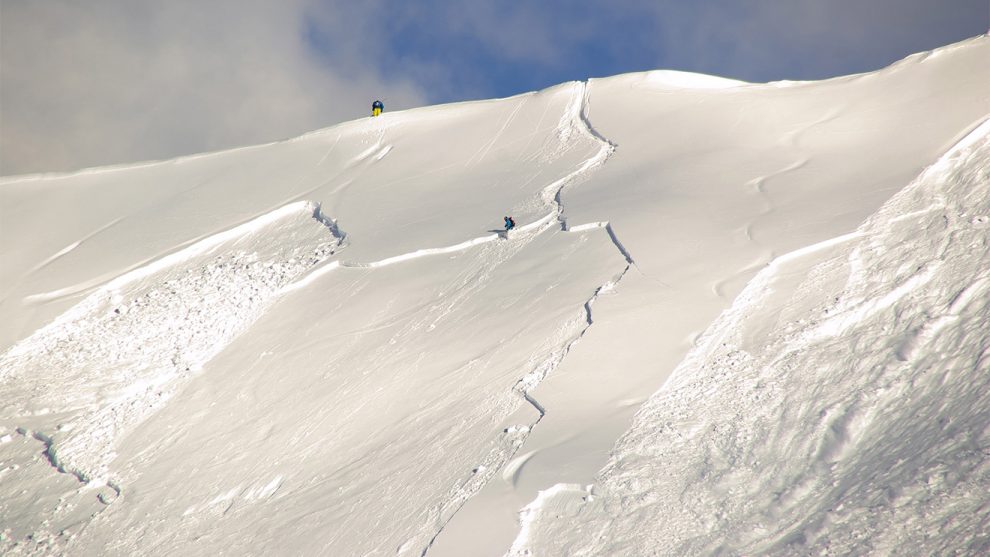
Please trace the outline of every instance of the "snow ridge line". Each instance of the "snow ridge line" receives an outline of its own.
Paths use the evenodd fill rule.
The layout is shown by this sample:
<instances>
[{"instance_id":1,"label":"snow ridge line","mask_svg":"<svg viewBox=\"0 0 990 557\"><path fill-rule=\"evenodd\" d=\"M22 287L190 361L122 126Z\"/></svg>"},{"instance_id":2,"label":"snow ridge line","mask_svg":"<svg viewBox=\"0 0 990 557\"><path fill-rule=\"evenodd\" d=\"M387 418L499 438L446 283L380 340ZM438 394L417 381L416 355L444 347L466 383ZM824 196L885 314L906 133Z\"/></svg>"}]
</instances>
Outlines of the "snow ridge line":
<instances>
[{"instance_id":1,"label":"snow ridge line","mask_svg":"<svg viewBox=\"0 0 990 557\"><path fill-rule=\"evenodd\" d=\"M104 284L99 290L104 291L116 291L125 286L200 255L210 252L222 244L260 230L296 212L307 211L311 212L314 219L328 227L340 243L344 238L337 227L336 222L323 214L319 203L308 201L299 201L288 204L234 227L206 237L186 247L123 274ZM51 292L35 294L24 298L25 303L44 301L59 297L72 288L70 287ZM53 325L69 315L67 311L49 326Z\"/></svg>"},{"instance_id":2,"label":"snow ridge line","mask_svg":"<svg viewBox=\"0 0 990 557\"><path fill-rule=\"evenodd\" d=\"M261 149L276 144L299 139L300 138L283 139L260 144L229 148L163 159L156 159L144 161L94 166L73 170L64 171L36 172L24 174L0 177L0 187L10 184L56 179L105 174L135 169L174 164L182 164L186 162L236 152L244 152ZM320 132L309 132L306 136L313 135Z\"/></svg>"},{"instance_id":3,"label":"snow ridge line","mask_svg":"<svg viewBox=\"0 0 990 557\"><path fill-rule=\"evenodd\" d=\"M440 507L453 504L457 506L446 518L421 552L419 557L425 557L446 526L468 500L478 492L494 478L496 472L511 464L535 426L543 419L547 412L545 408L529 391L536 387L559 366L573 348L583 337L593 324L592 307L599 296L611 291L630 269L630 265L626 265L624 269L615 277L596 289L594 293L582 306L584 314L581 318L583 325L565 344L561 349L552 351L546 359L539 363L516 383L513 389L522 399L537 411L538 417L528 424L511 426L504 429L500 444L504 444L505 449L495 449L484 458L484 462L472 471L472 475L456 489L458 501L445 501ZM397 554L402 554L410 547L408 542L400 547Z\"/></svg>"}]
</instances>

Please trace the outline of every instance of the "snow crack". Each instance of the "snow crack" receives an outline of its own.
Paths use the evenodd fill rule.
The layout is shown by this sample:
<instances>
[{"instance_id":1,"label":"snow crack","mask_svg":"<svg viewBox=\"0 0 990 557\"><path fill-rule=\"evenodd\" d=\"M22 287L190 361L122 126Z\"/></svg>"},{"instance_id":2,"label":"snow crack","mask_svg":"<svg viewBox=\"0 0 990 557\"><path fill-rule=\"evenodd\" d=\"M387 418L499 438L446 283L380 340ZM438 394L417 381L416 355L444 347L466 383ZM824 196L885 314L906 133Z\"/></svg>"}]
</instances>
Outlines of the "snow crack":
<instances>
[{"instance_id":1,"label":"snow crack","mask_svg":"<svg viewBox=\"0 0 990 557\"><path fill-rule=\"evenodd\" d=\"M545 187L541 196L545 204L554 208L550 214L532 223L520 227L512 234L527 233L539 234L557 224L562 232L581 232L602 227L628 263L616 277L596 289L592 296L584 303L580 329L563 341L563 346L551 352L545 360L536 365L517 382L512 389L539 414L531 423L508 427L503 431L502 448L494 449L481 465L476 466L466 483L456 488L449 499L440 505L440 509L456 507L442 522L436 533L422 550L421 556L425 556L450 520L469 498L479 491L494 476L496 471L505 467L524 444L532 430L546 415L547 410L530 392L560 364L574 346L584 335L593 323L592 306L599 296L612 290L634 264L633 258L618 239L610 223L606 222L592 223L569 228L563 211L562 192L568 186L587 178L590 172L604 164L617 147L599 135L590 124L587 115L589 99L588 83L584 82L576 92L573 101L562 119L559 134L562 142L567 142L576 134L593 140L599 144L599 150L572 172ZM373 267L417 257L461 249L498 238L497 234L445 248L419 251L362 266ZM400 554L410 549L408 543L397 549ZM345 263L340 266L358 266Z\"/></svg>"},{"instance_id":2,"label":"snow crack","mask_svg":"<svg viewBox=\"0 0 990 557\"><path fill-rule=\"evenodd\" d=\"M595 222L569 227L565 216L562 195L564 188L574 183L592 170L604 164L615 150L617 146L600 135L591 124L587 114L590 103L590 90L587 82L583 82L571 111L570 127L578 129L583 135L592 138L600 144L599 151L574 172L547 187L546 192L552 192L553 203L556 207L556 219L563 232L581 232L598 228L604 228L610 239L627 262L626 266L614 279L599 287L583 307L585 324L580 332L546 362L523 377L514 388L539 414L538 418L527 427L527 435L542 419L548 411L530 393L542 380L560 364L574 346L585 334L594 322L592 315L592 306L601 294L612 291L635 263L631 255L620 241L608 221Z\"/></svg>"}]
</instances>

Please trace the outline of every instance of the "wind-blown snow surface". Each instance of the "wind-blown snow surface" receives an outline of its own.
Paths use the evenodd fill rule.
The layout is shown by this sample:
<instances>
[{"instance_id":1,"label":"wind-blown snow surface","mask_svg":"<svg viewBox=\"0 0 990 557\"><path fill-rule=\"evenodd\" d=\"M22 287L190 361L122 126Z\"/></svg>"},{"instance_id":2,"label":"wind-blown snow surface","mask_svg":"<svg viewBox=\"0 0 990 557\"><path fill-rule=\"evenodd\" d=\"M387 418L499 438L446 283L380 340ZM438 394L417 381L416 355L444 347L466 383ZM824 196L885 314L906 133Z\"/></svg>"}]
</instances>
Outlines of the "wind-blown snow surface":
<instances>
[{"instance_id":1,"label":"wind-blown snow surface","mask_svg":"<svg viewBox=\"0 0 990 557\"><path fill-rule=\"evenodd\" d=\"M990 125L989 121L888 203L853 234L785 258L760 272L674 374L669 383L641 408L630 431L620 440L593 493L576 486L556 485L523 511L524 529L510 553L546 555L859 554L986 555L990 550L990 214ZM797 280L789 274L800 274L800 286L781 297L774 283ZM807 258L822 259L808 269Z\"/></svg>"},{"instance_id":2,"label":"wind-blown snow surface","mask_svg":"<svg viewBox=\"0 0 990 557\"><path fill-rule=\"evenodd\" d=\"M879 72L816 83L755 85L673 72L650 72L561 86L508 99L434 107L355 121L283 142L162 162L0 180L0 534L4 554L159 554L500 555L510 550L624 552L615 538L582 539L583 530L554 534L561 526L541 509L576 506L587 531L600 526L603 515L580 499L639 405L660 386L716 317L766 263L779 272L771 282L781 301L789 299L809 265L803 253L833 253L866 236L855 228L990 113L990 84L984 71L990 45L983 37L905 60ZM805 301L756 307L752 284L733 307L747 307L743 351L768 360L779 342L775 324L798 320ZM852 412L835 389L837 413L819 421L840 424L832 452L841 456L864 401ZM927 348L930 336L895 339L905 363L957 352ZM625 527L647 537L664 530L631 517L605 529L619 536ZM956 305L960 322L987 297L979 284ZM875 506L868 491L842 500L849 517ZM793 489L788 496L814 517L832 498L806 499ZM653 409L654 397L616 451L622 455ZM628 468L651 476L660 460L646 453ZM724 378L725 389L759 389L741 376ZM508 213L521 225L508 237L496 229ZM860 322L853 320L833 338L849 343ZM905 457L905 471L926 463L924 450ZM677 507L660 486L643 496ZM668 548L630 541L632 554ZM721 469L684 462L687 472ZM608 510L630 508L605 496ZM807 422L796 418L782 423L797 430ZM714 339L725 316L703 338ZM721 382L705 391L718 400Z\"/></svg>"}]
</instances>

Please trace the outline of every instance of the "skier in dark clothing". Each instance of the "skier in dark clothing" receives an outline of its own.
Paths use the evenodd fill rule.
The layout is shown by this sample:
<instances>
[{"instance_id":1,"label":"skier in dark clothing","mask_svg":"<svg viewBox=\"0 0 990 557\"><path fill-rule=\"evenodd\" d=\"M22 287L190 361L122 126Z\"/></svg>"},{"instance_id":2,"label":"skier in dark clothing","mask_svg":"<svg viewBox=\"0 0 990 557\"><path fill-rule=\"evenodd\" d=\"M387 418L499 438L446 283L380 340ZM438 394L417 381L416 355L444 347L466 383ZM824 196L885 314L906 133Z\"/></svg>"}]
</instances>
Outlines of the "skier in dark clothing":
<instances>
[{"instance_id":1,"label":"skier in dark clothing","mask_svg":"<svg viewBox=\"0 0 990 557\"><path fill-rule=\"evenodd\" d=\"M375 100L372 105L372 116L379 116L383 112L384 108L383 103L379 100Z\"/></svg>"},{"instance_id":2,"label":"skier in dark clothing","mask_svg":"<svg viewBox=\"0 0 990 557\"><path fill-rule=\"evenodd\" d=\"M505 217L504 218L506 231L508 231L514 228L515 224L514 219L512 219L512 217L507 216Z\"/></svg>"}]
</instances>

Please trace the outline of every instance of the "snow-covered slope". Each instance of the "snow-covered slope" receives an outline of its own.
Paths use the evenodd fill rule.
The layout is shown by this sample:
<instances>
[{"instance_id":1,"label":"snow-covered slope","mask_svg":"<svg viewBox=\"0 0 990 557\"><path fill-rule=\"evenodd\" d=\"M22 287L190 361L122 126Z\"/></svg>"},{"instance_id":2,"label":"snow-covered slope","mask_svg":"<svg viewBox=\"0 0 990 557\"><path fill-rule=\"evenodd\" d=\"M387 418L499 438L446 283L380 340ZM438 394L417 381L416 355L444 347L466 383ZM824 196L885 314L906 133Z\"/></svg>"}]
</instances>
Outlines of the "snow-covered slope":
<instances>
[{"instance_id":1,"label":"snow-covered slope","mask_svg":"<svg viewBox=\"0 0 990 557\"><path fill-rule=\"evenodd\" d=\"M986 237L976 206L987 198L981 131L891 201L892 196L990 114L989 41L983 37L905 60L879 72L816 83L754 85L674 72L652 72L570 84L507 99L433 107L354 121L284 142L168 161L53 175L11 177L0 180L0 530L5 554L164 554L497 555L537 548L549 554L750 551L840 542L853 551L908 542L863 532L892 518L869 515L878 488L864 476L906 462L885 485L904 485L943 458L987 445L965 420L985 419L977 399L964 414L965 393L942 409L970 442L929 443L889 461L850 442L864 423L884 436L913 421L861 421L893 398L862 399L892 371L849 368L865 327L914 373L931 377L919 360L969 358L985 335L985 249L959 267L933 266L913 281L909 266L886 268L898 239L917 243L898 265L947 237L945 250ZM963 238L963 217L915 236L898 233L935 213L921 198L940 187L940 205L970 219L972 241ZM740 488L770 491L766 471L776 470L785 512L732 503ZM656 522L678 511L724 513L672 538ZM899 297L926 292L917 285L939 285L932 299L969 286L954 304L935 301L890 314ZM798 359L843 376L816 390L805 387ZM830 338L809 324L831 294L849 291L830 305ZM671 411L700 442L682 445L667 439ZM745 456L766 450L766 439L796 439L752 465ZM823 491L820 477L828 467L851 488ZM675 380L649 400L629 430L634 412L682 360ZM751 395L768 385L767 404L745 416ZM850 252L866 267L816 263ZM774 457L803 455L811 462L775 469ZM973 467L966 486L987 487L986 472ZM968 501L955 483L931 495ZM521 225L509 235L497 230L508 213ZM947 306L937 335L923 324ZM796 366L779 371L784 346ZM708 422L735 426L722 437ZM986 371L985 359L959 378ZM956 343L937 344L959 326Z\"/></svg>"},{"instance_id":2,"label":"snow-covered slope","mask_svg":"<svg viewBox=\"0 0 990 557\"><path fill-rule=\"evenodd\" d=\"M511 554L563 555L858 554L983 555L990 552L990 237L990 120L903 190L853 233L783 256L759 273L681 365L666 386L642 407L593 489L559 483L523 510L524 528Z\"/></svg>"},{"instance_id":3,"label":"snow-covered slope","mask_svg":"<svg viewBox=\"0 0 990 557\"><path fill-rule=\"evenodd\" d=\"M606 220L636 264L609 296L595 305L595 323L559 370L532 393L551 410L527 442L526 459L508 483L492 484L487 494L496 506L484 505L486 498L476 498L477 512L467 507L461 518L477 516L480 521L465 525L464 532L490 531L500 508L520 508L537 498L538 492L558 483L592 484L617 438L626 428L639 403L659 387L704 331L756 273L776 257L851 232L891 196L906 185L990 113L990 79L986 37L913 56L879 72L811 83L738 86L737 81L699 88L696 80L678 81L661 71L591 81L585 115L597 133L617 145L615 152L590 180L563 192L564 213L571 224ZM517 530L514 526L492 545L508 544Z\"/></svg>"}]
</instances>

